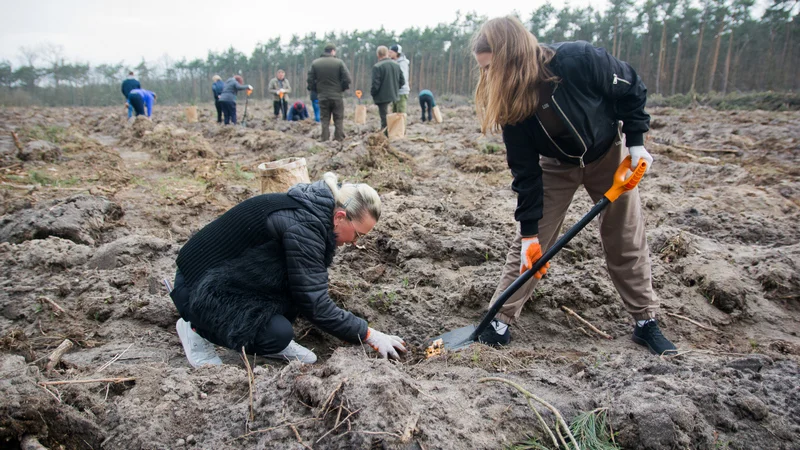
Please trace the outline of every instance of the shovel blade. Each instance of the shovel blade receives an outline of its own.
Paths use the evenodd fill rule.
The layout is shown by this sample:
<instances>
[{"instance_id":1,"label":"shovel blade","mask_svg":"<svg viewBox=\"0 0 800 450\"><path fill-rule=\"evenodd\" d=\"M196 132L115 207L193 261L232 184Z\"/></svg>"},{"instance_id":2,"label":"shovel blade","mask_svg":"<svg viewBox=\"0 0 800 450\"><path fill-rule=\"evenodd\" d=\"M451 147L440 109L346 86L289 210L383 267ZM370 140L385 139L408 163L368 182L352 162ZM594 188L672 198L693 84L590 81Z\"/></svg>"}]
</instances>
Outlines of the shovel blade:
<instances>
[{"instance_id":1,"label":"shovel blade","mask_svg":"<svg viewBox=\"0 0 800 450\"><path fill-rule=\"evenodd\" d=\"M431 340L434 341L442 339L444 348L451 351L457 350L468 347L471 344L475 342L472 338L472 335L475 330L475 325L469 325L448 332Z\"/></svg>"}]
</instances>

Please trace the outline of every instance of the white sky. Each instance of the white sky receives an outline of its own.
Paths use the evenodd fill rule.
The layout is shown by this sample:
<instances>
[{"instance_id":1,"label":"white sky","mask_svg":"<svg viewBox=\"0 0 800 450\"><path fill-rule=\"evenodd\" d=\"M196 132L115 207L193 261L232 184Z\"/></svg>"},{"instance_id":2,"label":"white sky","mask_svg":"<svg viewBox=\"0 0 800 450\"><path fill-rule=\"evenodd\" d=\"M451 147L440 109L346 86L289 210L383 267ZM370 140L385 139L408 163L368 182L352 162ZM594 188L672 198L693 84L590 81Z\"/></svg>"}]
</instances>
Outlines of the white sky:
<instances>
[{"instance_id":1,"label":"white sky","mask_svg":"<svg viewBox=\"0 0 800 450\"><path fill-rule=\"evenodd\" d=\"M173 59L205 59L209 50L222 51L231 46L249 56L259 41L263 42L280 35L283 43L287 43L293 33L302 35L314 30L321 39L325 32L376 29L382 25L388 30L399 32L414 25L421 28L456 19L456 10L472 11L492 17L508 14L517 9L525 20L544 0L504 0L497 3L485 0L291 0L285 1L275 0L242 2L198 0L26 0L0 0L0 7L3 17L0 27L0 60L5 59L16 65L21 63L19 47L33 47L47 42L62 46L65 58L93 64L124 62L135 65L143 58L147 61L156 61L166 54ZM592 5L605 7L604 0L589 0Z\"/></svg>"},{"instance_id":2,"label":"white sky","mask_svg":"<svg viewBox=\"0 0 800 450\"><path fill-rule=\"evenodd\" d=\"M276 0L240 2L199 0L0 0L0 9L3 13L0 25L0 60L10 60L14 65L21 64L20 47L34 47L48 42L63 47L63 56L72 61L88 62L92 64L124 62L134 66L143 58L150 63L161 59L167 54L172 60L201 58L205 59L209 50L222 51L231 46L249 56L257 44L280 35L286 44L293 34L303 35L314 30L321 39L325 32L377 29L382 25L388 30L399 33L410 27L424 27L455 21L457 9L463 13L473 11L491 18L518 11L525 21L545 0L454 0ZM572 0L571 6L593 5L596 9L606 10L607 0ZM558 11L568 0L551 0ZM757 6L767 0L757 0ZM40 57L39 66L45 61Z\"/></svg>"}]
</instances>

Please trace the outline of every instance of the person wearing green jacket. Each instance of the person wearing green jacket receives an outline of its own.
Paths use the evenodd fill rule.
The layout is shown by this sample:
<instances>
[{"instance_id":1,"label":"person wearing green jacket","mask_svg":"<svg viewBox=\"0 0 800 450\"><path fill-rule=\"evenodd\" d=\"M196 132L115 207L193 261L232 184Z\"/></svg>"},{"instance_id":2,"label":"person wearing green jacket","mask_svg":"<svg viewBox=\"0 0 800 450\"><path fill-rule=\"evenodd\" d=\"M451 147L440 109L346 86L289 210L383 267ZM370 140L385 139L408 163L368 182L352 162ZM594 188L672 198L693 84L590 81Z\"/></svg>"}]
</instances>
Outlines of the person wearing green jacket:
<instances>
[{"instance_id":1,"label":"person wearing green jacket","mask_svg":"<svg viewBox=\"0 0 800 450\"><path fill-rule=\"evenodd\" d=\"M323 55L313 61L308 72L307 85L309 91L317 93L321 115L320 121L322 129L321 140L324 142L329 140L330 136L329 127L332 114L333 116L335 130L334 139L339 142L345 138L343 125L344 109L343 92L349 89L351 81L351 76L344 62L336 58L336 48L334 44L330 43L325 46Z\"/></svg>"},{"instance_id":2,"label":"person wearing green jacket","mask_svg":"<svg viewBox=\"0 0 800 450\"><path fill-rule=\"evenodd\" d=\"M381 128L384 129L384 133L388 135L386 118L388 110L388 106L399 99L398 91L405 83L405 79L399 65L389 58L387 46L379 46L376 51L379 61L373 67L371 93L374 103L378 106L381 123Z\"/></svg>"},{"instance_id":3,"label":"person wearing green jacket","mask_svg":"<svg viewBox=\"0 0 800 450\"><path fill-rule=\"evenodd\" d=\"M291 87L288 80L285 77L285 71L281 69L276 72L276 77L271 79L268 85L268 89L273 95L273 104L275 119L277 119L281 114L284 121L287 117L288 101L288 95L291 91Z\"/></svg>"}]
</instances>

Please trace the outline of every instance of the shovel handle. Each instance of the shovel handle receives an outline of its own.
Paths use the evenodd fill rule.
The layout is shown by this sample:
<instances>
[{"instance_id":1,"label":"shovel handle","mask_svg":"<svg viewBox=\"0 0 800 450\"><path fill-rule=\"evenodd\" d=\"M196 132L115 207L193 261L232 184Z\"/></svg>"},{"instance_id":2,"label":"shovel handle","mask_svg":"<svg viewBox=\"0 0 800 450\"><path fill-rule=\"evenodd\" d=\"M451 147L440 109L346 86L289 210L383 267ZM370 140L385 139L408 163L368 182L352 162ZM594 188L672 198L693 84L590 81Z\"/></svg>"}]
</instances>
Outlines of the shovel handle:
<instances>
[{"instance_id":1,"label":"shovel handle","mask_svg":"<svg viewBox=\"0 0 800 450\"><path fill-rule=\"evenodd\" d=\"M356 89L355 94L359 100L361 98L363 94L361 90L357 90Z\"/></svg>"},{"instance_id":2,"label":"shovel handle","mask_svg":"<svg viewBox=\"0 0 800 450\"><path fill-rule=\"evenodd\" d=\"M610 202L614 202L620 195L627 191L634 189L639 183L647 169L647 164L644 159L640 160L633 172L629 177L625 177L631 169L631 164L632 160L630 156L627 156L618 167L615 173L612 186L604 195Z\"/></svg>"},{"instance_id":3,"label":"shovel handle","mask_svg":"<svg viewBox=\"0 0 800 450\"><path fill-rule=\"evenodd\" d=\"M246 90L246 95L249 96L252 94L253 90L249 89Z\"/></svg>"}]
</instances>

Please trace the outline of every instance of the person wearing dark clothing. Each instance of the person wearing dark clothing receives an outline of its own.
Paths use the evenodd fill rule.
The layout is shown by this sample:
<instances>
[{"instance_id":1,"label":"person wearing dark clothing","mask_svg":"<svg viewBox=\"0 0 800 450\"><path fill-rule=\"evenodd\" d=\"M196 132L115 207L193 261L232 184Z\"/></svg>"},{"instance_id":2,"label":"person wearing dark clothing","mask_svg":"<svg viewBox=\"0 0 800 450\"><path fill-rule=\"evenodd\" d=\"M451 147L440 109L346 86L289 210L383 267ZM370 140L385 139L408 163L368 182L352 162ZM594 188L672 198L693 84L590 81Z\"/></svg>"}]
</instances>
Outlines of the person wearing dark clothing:
<instances>
[{"instance_id":1,"label":"person wearing dark clothing","mask_svg":"<svg viewBox=\"0 0 800 450\"><path fill-rule=\"evenodd\" d=\"M292 322L300 315L321 330L352 344L367 343L384 356L398 357L397 351L406 351L402 339L379 332L369 327L366 321L337 306L328 295L328 271L337 246L352 243L371 231L380 216L381 204L377 192L366 184L337 184L337 175L327 172L319 182L295 184L287 193L264 194L248 199L234 207L193 235L179 251L175 283L171 296L180 315L176 327L190 365L221 364L212 344L267 357L313 363L317 355L293 340Z\"/></svg>"},{"instance_id":2,"label":"person wearing dark clothing","mask_svg":"<svg viewBox=\"0 0 800 450\"><path fill-rule=\"evenodd\" d=\"M141 85L139 81L135 79L134 74L131 70L128 74L127 79L122 82L121 89L123 95L127 102L127 100L130 93L133 89L140 89ZM133 109L132 105L128 104L128 118L132 117Z\"/></svg>"},{"instance_id":3,"label":"person wearing dark clothing","mask_svg":"<svg viewBox=\"0 0 800 450\"><path fill-rule=\"evenodd\" d=\"M237 92L245 90L252 91L253 87L250 85L244 85L242 76L236 75L225 82L221 93L219 99L221 105L224 118L224 124L227 125L231 122L235 125L237 122L236 108Z\"/></svg>"},{"instance_id":4,"label":"person wearing dark clothing","mask_svg":"<svg viewBox=\"0 0 800 450\"><path fill-rule=\"evenodd\" d=\"M426 121L426 109L427 111L427 119L429 122L432 121L432 109L436 106L434 98L432 92L426 89L419 92L419 103L421 108L422 114L421 120L424 122Z\"/></svg>"},{"instance_id":5,"label":"person wearing dark clothing","mask_svg":"<svg viewBox=\"0 0 800 450\"><path fill-rule=\"evenodd\" d=\"M332 44L327 44L321 57L314 60L308 72L307 85L309 91L316 92L318 96L321 115L320 119L321 127L321 141L328 141L330 137L329 130L331 115L333 115L335 130L334 139L341 142L345 137L343 124L344 112L344 105L343 92L349 89L351 81L351 76L344 62L336 58L336 47Z\"/></svg>"},{"instance_id":6,"label":"person wearing dark clothing","mask_svg":"<svg viewBox=\"0 0 800 450\"><path fill-rule=\"evenodd\" d=\"M128 104L132 107L136 114L136 116L145 115L145 112L147 117L151 117L153 104L156 98L156 94L151 91L143 89L132 89L128 96Z\"/></svg>"},{"instance_id":7,"label":"person wearing dark clothing","mask_svg":"<svg viewBox=\"0 0 800 450\"><path fill-rule=\"evenodd\" d=\"M217 123L222 123L222 107L219 98L224 88L224 84L221 79L220 75L214 75L213 79L212 89L212 93L214 100L215 107L217 112Z\"/></svg>"},{"instance_id":8,"label":"person wearing dark clothing","mask_svg":"<svg viewBox=\"0 0 800 450\"><path fill-rule=\"evenodd\" d=\"M398 91L405 83L405 79L399 65L388 57L388 48L384 46L379 46L376 51L379 61L373 66L372 75L371 93L374 103L378 106L382 130L387 128L386 118L388 110L388 106L392 103L397 101L399 97Z\"/></svg>"},{"instance_id":9,"label":"person wearing dark clothing","mask_svg":"<svg viewBox=\"0 0 800 450\"><path fill-rule=\"evenodd\" d=\"M309 91L314 113L314 118L315 122L320 122L320 110L319 101L318 97L317 92L312 90L313 91Z\"/></svg>"},{"instance_id":10,"label":"person wearing dark clothing","mask_svg":"<svg viewBox=\"0 0 800 450\"><path fill-rule=\"evenodd\" d=\"M473 41L473 52L481 72L475 94L475 102L482 132L501 130L507 153L507 161L513 177L512 188L518 197L515 215L519 228L508 253L500 280L490 304L523 272L529 269L555 243L576 190L582 185L594 202L599 201L611 186L618 167L629 154L631 171L642 162L651 167L653 159L644 146L644 133L648 131L650 117L645 111L647 88L630 64L619 60L603 49L581 41L542 46L517 18L509 16L490 20L483 25ZM652 283L651 266L644 219L638 187L622 195L599 214L598 226L607 269L626 310L634 320L632 340L659 355L676 354L676 347L661 332L655 318L658 302ZM519 317L524 304L530 299L538 282L547 271L549 262L512 295L478 339L489 345L507 345L510 340L510 327ZM492 52L493 46L503 51Z\"/></svg>"},{"instance_id":11,"label":"person wearing dark clothing","mask_svg":"<svg viewBox=\"0 0 800 450\"><path fill-rule=\"evenodd\" d=\"M301 121L309 118L309 114L307 108L301 101L296 101L289 110L287 116L287 121Z\"/></svg>"}]
</instances>

